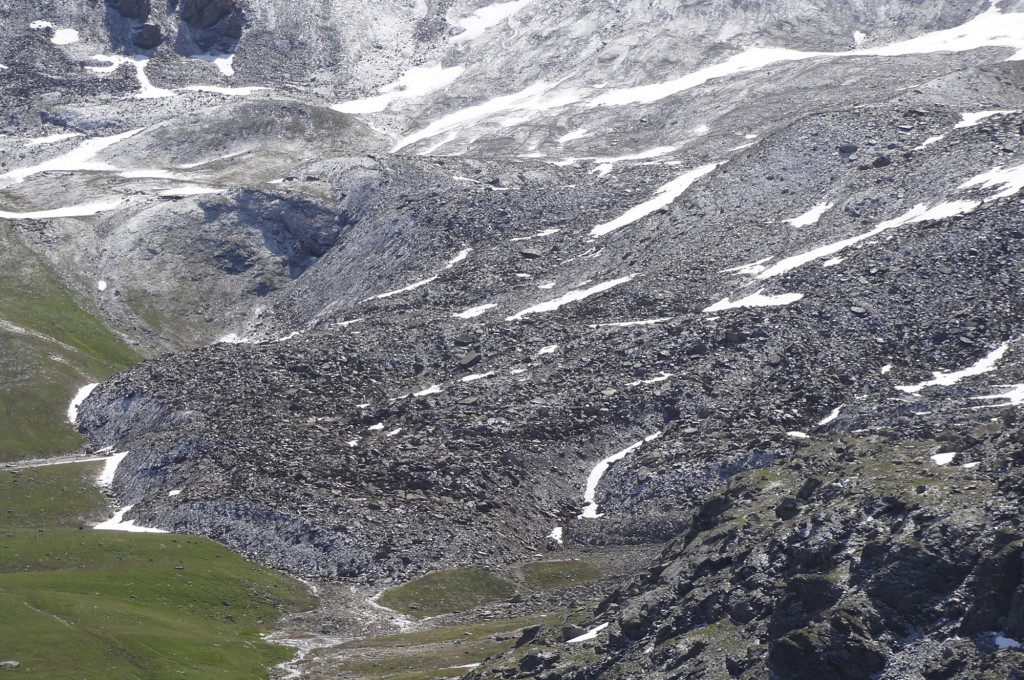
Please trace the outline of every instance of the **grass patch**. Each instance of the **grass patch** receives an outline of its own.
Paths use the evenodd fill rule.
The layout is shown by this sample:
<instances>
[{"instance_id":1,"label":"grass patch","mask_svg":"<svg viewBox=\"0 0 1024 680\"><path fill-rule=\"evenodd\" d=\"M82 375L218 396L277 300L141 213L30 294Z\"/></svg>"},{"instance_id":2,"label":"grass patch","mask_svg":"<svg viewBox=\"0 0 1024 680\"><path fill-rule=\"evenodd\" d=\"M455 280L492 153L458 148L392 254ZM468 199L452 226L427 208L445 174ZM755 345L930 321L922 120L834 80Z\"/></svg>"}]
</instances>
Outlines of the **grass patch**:
<instances>
[{"instance_id":1,"label":"grass patch","mask_svg":"<svg viewBox=\"0 0 1024 680\"><path fill-rule=\"evenodd\" d=\"M103 379L140 361L141 356L125 345L96 318L83 308L49 265L26 247L5 221L0 222L0 318L11 326L0 326L0 423L0 462L66 451L75 448L81 440L64 418L67 405L80 386Z\"/></svg>"},{"instance_id":2,"label":"grass patch","mask_svg":"<svg viewBox=\"0 0 1024 680\"><path fill-rule=\"evenodd\" d=\"M578 561L553 561L527 564L522 567L526 586L532 590L542 591L579 583L594 581L601 577L601 572L589 563Z\"/></svg>"},{"instance_id":3,"label":"grass patch","mask_svg":"<svg viewBox=\"0 0 1024 680\"><path fill-rule=\"evenodd\" d=\"M30 468L18 474L0 470L0 633L4 658L20 661L19 671L37 678L178 679L182 673L205 678L266 678L266 668L294 656L291 649L265 643L261 637L270 630L282 612L309 608L314 602L302 584L272 570L257 566L207 539L169 534L136 534L73 528L82 519L106 515L106 500L91 483L101 462Z\"/></svg>"},{"instance_id":4,"label":"grass patch","mask_svg":"<svg viewBox=\"0 0 1024 680\"><path fill-rule=\"evenodd\" d=\"M533 625L548 623L551 617L547 615L536 615L511 619L504 619L459 627L445 628L402 634L355 640L338 645L335 649L394 648L413 647L423 645L486 637L502 633L509 633Z\"/></svg>"},{"instance_id":5,"label":"grass patch","mask_svg":"<svg viewBox=\"0 0 1024 680\"><path fill-rule=\"evenodd\" d=\"M37 528L51 526L77 526L86 521L105 518L107 511L107 501L95 485L95 480L102 466L102 462L47 466L22 470L0 470L0 529Z\"/></svg>"},{"instance_id":6,"label":"grass patch","mask_svg":"<svg viewBox=\"0 0 1024 680\"><path fill-rule=\"evenodd\" d=\"M513 594L514 588L510 583L481 568L464 568L434 572L384 592L376 601L381 605L417 617L424 617L467 610L490 602L507 599Z\"/></svg>"},{"instance_id":7,"label":"grass patch","mask_svg":"<svg viewBox=\"0 0 1024 680\"><path fill-rule=\"evenodd\" d=\"M391 680L428 680L432 678L461 677L468 669L453 667L481 662L488 657L505 651L513 647L521 629L527 626L549 622L551 617L533 616L484 622L468 626L447 628L352 641L326 650L326 656L333 656L340 651L349 652L343 656L338 668L363 678L387 678Z\"/></svg>"}]
</instances>

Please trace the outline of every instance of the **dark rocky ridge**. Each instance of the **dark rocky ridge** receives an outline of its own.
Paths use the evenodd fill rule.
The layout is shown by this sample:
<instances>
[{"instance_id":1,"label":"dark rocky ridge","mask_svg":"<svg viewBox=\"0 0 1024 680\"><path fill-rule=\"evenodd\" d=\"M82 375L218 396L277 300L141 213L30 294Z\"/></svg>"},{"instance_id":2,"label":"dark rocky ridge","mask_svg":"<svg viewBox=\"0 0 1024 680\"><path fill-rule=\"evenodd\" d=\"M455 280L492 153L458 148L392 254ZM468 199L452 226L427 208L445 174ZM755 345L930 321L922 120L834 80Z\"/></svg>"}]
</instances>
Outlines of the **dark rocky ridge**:
<instances>
[{"instance_id":1,"label":"dark rocky ridge","mask_svg":"<svg viewBox=\"0 0 1024 680\"><path fill-rule=\"evenodd\" d=\"M661 557L578 617L608 627L591 643L563 643L560 631L538 630L533 641L475 671L478 677L606 678L966 678L1020 675L1021 651L995 648L994 633L1021 640L1020 425L1011 399L979 400L1024 382L1021 193L964 183L992 170L1020 167L1024 143L1024 71L1007 46L890 57L817 55L714 78L687 90L630 105L592 105L603 91L666 82L757 46L847 53L860 30L873 47L964 24L987 3L531 3L475 40L459 41L459 22L485 3L343 3L327 12L317 4L189 1L169 8L124 2L56 8L9 2L0 29L4 172L58 158L82 140L25 146L32 137L71 131L97 138L141 129L96 156L112 169L52 170L0 185L1 208L15 213L120 198L118 208L91 216L10 221L114 327L158 356L100 386L82 408L79 426L94 447L129 450L112 490L140 524L210 536L247 555L306 576L382 585L449 566L504 566L559 547L548 535L558 525L567 546L665 545ZM393 102L385 111L349 116L327 106L377 93L412 66L467 67L449 87ZM123 50L148 21L165 36L144 68L156 87L179 89L153 100L129 62L102 76L85 70L93 53ZM547 83L517 105L389 151L398 141L454 113L532 88ZM692 169L717 164L676 199L607 235L590 236ZM587 476L598 461L650 437L611 467L596 490L601 518L580 519ZM910 393L896 389L977 364L1007 343L990 371ZM791 304L706 311L714 302L753 295L803 295ZM27 25L40 17L81 31L81 42L59 47ZM769 278L757 275L790 257L848 239L845 246ZM605 283L609 288L550 311L511 319L534 305ZM235 77L188 56L232 51ZM887 221L948 203L954 207L865 236ZM183 87L271 87L235 96ZM826 203L821 219L798 227L788 221ZM1005 110L961 128L962 113ZM947 467L931 462L937 453L958 454ZM229 332L250 342L209 344ZM191 184L220 193L186 195ZM487 304L478 317L455 316Z\"/></svg>"}]
</instances>

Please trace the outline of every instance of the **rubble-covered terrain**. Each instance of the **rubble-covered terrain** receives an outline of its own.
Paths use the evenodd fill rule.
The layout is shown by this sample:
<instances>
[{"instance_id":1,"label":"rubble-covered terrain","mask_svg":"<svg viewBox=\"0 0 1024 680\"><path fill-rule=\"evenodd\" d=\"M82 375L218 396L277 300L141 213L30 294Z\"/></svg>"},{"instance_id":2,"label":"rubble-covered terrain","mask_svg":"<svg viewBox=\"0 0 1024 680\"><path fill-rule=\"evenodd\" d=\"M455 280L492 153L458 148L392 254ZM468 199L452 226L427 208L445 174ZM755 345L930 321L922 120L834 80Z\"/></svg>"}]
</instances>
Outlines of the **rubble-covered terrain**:
<instances>
[{"instance_id":1,"label":"rubble-covered terrain","mask_svg":"<svg viewBox=\"0 0 1024 680\"><path fill-rule=\"evenodd\" d=\"M923 680L1024 677L1021 497L1024 379L1024 3L1002 2L471 2L287 4L272 0L32 4L0 3L0 223L59 279L78 309L149 359L98 384L71 417L91 452L125 454L112 480L117 523L209 537L253 559L330 586L366 593L440 570L480 567L505 575L539 559L579 558L615 563L614 577L541 596L527 588L494 608L511 618L564 610L555 624L528 626L517 644L470 671L473 678L873 678ZM0 303L0 339L14 346L53 332L7 319ZM337 632L327 620L353 618L334 600L310 626ZM108 376L106 368L75 366L79 386Z\"/></svg>"}]
</instances>

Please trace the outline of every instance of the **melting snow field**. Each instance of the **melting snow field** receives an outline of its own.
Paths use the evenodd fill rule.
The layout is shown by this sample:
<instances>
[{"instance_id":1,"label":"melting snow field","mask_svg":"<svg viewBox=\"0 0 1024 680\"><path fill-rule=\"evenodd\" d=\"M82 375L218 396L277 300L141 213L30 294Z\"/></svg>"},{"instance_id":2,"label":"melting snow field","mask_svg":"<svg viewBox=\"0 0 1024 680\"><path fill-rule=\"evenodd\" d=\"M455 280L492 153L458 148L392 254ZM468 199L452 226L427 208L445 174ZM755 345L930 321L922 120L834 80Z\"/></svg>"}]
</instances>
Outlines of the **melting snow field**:
<instances>
[{"instance_id":1,"label":"melting snow field","mask_svg":"<svg viewBox=\"0 0 1024 680\"><path fill-rule=\"evenodd\" d=\"M451 39L453 43L467 42L483 35L487 29L497 25L521 10L535 0L515 0L511 2L493 4L477 10L471 15L454 23L465 30Z\"/></svg>"},{"instance_id":2,"label":"melting snow field","mask_svg":"<svg viewBox=\"0 0 1024 680\"><path fill-rule=\"evenodd\" d=\"M98 202L49 210L21 213L0 211L0 218L15 220L20 219L52 219L56 218L89 216L115 209L124 203L123 198L110 201Z\"/></svg>"},{"instance_id":3,"label":"melting snow field","mask_svg":"<svg viewBox=\"0 0 1024 680\"><path fill-rule=\"evenodd\" d=\"M362 114L382 112L393 102L400 99L418 98L437 90L443 89L455 81L465 70L464 65L445 68L439 65L424 67L416 67L411 69L395 82L381 88L382 94L364 99L354 100L331 106L333 110L350 114Z\"/></svg>"},{"instance_id":4,"label":"melting snow field","mask_svg":"<svg viewBox=\"0 0 1024 680\"><path fill-rule=\"evenodd\" d=\"M983 374L992 370L1008 349L1010 343L1004 343L973 365L962 370L946 373L937 371L933 372L934 379L911 385L895 386L898 390L908 393L916 393L929 386L947 386L955 384L965 378Z\"/></svg>"},{"instance_id":5,"label":"melting snow field","mask_svg":"<svg viewBox=\"0 0 1024 680\"><path fill-rule=\"evenodd\" d=\"M973 399L980 400L1006 400L1006 403L990 404L977 407L975 408L989 408L1013 405L1014 406L1024 404L1024 384L1013 385L1001 386L1007 389L1007 391L997 394L973 397Z\"/></svg>"},{"instance_id":6,"label":"melting snow field","mask_svg":"<svg viewBox=\"0 0 1024 680\"><path fill-rule=\"evenodd\" d=\"M598 506L595 500L597 487L601 479L610 466L641 446L646 442L650 442L659 437L661 433L656 433L598 462L589 475L587 481L584 496L585 506L578 518L598 518L603 516L597 512Z\"/></svg>"},{"instance_id":7,"label":"melting snow field","mask_svg":"<svg viewBox=\"0 0 1024 680\"><path fill-rule=\"evenodd\" d=\"M454 317L464 319L468 319L477 317L485 313L491 309L498 306L495 304L484 304L466 310L462 312L453 314Z\"/></svg>"},{"instance_id":8,"label":"melting snow field","mask_svg":"<svg viewBox=\"0 0 1024 680\"><path fill-rule=\"evenodd\" d=\"M817 423L818 426L822 426L827 424L837 419L843 407L842 406L838 406L827 416Z\"/></svg>"},{"instance_id":9,"label":"melting snow field","mask_svg":"<svg viewBox=\"0 0 1024 680\"><path fill-rule=\"evenodd\" d=\"M704 313L717 312L737 308L756 307L785 306L796 302L802 299L805 295L796 293L790 293L778 295L765 295L759 290L754 293L738 300L732 301L727 297L704 309Z\"/></svg>"},{"instance_id":10,"label":"melting snow field","mask_svg":"<svg viewBox=\"0 0 1024 680\"><path fill-rule=\"evenodd\" d=\"M868 232L816 248L797 255L785 258L758 274L756 278L763 280L777 276L815 260L834 255L849 247L878 235L887 230L906 224L949 217L971 211L980 204L976 201L951 201L929 207L919 204L901 216L882 222Z\"/></svg>"},{"instance_id":11,"label":"melting snow field","mask_svg":"<svg viewBox=\"0 0 1024 680\"><path fill-rule=\"evenodd\" d=\"M1024 164L1009 168L997 167L985 173L979 175L961 184L958 188L962 189L979 186L983 189L993 189L1004 188L1000 192L985 199L986 202L1014 195L1024 187Z\"/></svg>"},{"instance_id":12,"label":"melting snow field","mask_svg":"<svg viewBox=\"0 0 1024 680\"><path fill-rule=\"evenodd\" d=\"M954 129L971 127L976 125L981 121L989 117L1014 113L1016 112L1012 110L992 110L990 111L983 111L967 113L963 113L961 117L961 121L954 126Z\"/></svg>"},{"instance_id":13,"label":"melting snow field","mask_svg":"<svg viewBox=\"0 0 1024 680\"><path fill-rule=\"evenodd\" d=\"M813 207L803 214L797 217L786 220L784 221L797 228L813 225L817 223L823 214L833 207L833 203L823 202Z\"/></svg>"},{"instance_id":14,"label":"melting snow field","mask_svg":"<svg viewBox=\"0 0 1024 680\"><path fill-rule=\"evenodd\" d=\"M519 92L494 98L486 102L460 110L436 120L426 127L399 140L390 152L394 153L414 143L445 133L456 133L461 130L498 113L519 113L527 116L516 122L522 122L538 112L562 107L579 101L581 95L575 91L554 91L555 86L543 81L539 81Z\"/></svg>"},{"instance_id":15,"label":"melting snow field","mask_svg":"<svg viewBox=\"0 0 1024 680\"><path fill-rule=\"evenodd\" d=\"M690 171L659 188L651 199L632 208L618 218L609 222L594 227L589 234L593 237L602 236L634 222L654 212L671 204L691 186L696 180L713 171L720 164L715 163L702 166Z\"/></svg>"},{"instance_id":16,"label":"melting snow field","mask_svg":"<svg viewBox=\"0 0 1024 680\"><path fill-rule=\"evenodd\" d=\"M566 304L582 300L592 295L600 293L632 280L636 275L628 276L598 284L588 289L573 291L553 300L539 304L521 311L514 315L506 318L506 321L517 321L531 314L548 312L556 310Z\"/></svg>"},{"instance_id":17,"label":"melting snow field","mask_svg":"<svg viewBox=\"0 0 1024 680\"><path fill-rule=\"evenodd\" d=\"M569 643L574 643L583 642L595 639L599 633L609 626L609 623L603 623L583 634L567 641Z\"/></svg>"},{"instance_id":18,"label":"melting snow field","mask_svg":"<svg viewBox=\"0 0 1024 680\"><path fill-rule=\"evenodd\" d=\"M128 454L127 450L126 452L117 453L113 454L104 460L104 466L97 478L97 484L102 487L108 487L112 485L117 468L122 461Z\"/></svg>"},{"instance_id":19,"label":"melting snow field","mask_svg":"<svg viewBox=\"0 0 1024 680\"><path fill-rule=\"evenodd\" d=\"M114 516L106 521L92 527L96 530L119 531L141 533L169 533L163 530L135 525L135 520L124 520L124 515L132 509L133 505L128 505L116 512Z\"/></svg>"},{"instance_id":20,"label":"melting snow field","mask_svg":"<svg viewBox=\"0 0 1024 680\"><path fill-rule=\"evenodd\" d=\"M57 158L49 160L34 166L12 170L0 176L0 178L10 178L17 182L21 182L28 177L45 172L68 171L112 171L117 170L114 166L103 161L98 161L94 158L102 151L141 132L141 128L116 135L89 139L83 142L72 151Z\"/></svg>"},{"instance_id":21,"label":"melting snow field","mask_svg":"<svg viewBox=\"0 0 1024 680\"><path fill-rule=\"evenodd\" d=\"M70 423L76 424L78 417L78 410L87 397L91 394L98 385L98 383L94 383L83 386L75 395L69 405L67 411L67 418Z\"/></svg>"}]
</instances>

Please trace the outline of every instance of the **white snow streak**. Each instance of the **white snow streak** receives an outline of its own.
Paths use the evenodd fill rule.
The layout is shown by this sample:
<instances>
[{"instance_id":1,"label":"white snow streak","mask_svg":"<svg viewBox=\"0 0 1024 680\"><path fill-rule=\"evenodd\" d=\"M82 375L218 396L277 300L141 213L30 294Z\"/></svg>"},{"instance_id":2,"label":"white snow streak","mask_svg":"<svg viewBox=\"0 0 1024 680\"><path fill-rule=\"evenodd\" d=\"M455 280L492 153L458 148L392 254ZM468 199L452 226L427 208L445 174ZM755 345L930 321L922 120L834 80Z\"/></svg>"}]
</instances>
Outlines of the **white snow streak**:
<instances>
[{"instance_id":1,"label":"white snow streak","mask_svg":"<svg viewBox=\"0 0 1024 680\"><path fill-rule=\"evenodd\" d=\"M842 405L837 407L827 416L817 423L818 426L822 426L827 424L837 419L843 407Z\"/></svg>"},{"instance_id":2,"label":"white snow streak","mask_svg":"<svg viewBox=\"0 0 1024 680\"><path fill-rule=\"evenodd\" d=\"M176 490L171 490L167 493L169 497L173 497L181 494L183 490L179 489L174 489Z\"/></svg>"},{"instance_id":3,"label":"white snow streak","mask_svg":"<svg viewBox=\"0 0 1024 680\"><path fill-rule=\"evenodd\" d=\"M489 377L494 375L494 371L480 374L472 374L461 378L460 382L471 382Z\"/></svg>"},{"instance_id":4,"label":"white snow streak","mask_svg":"<svg viewBox=\"0 0 1024 680\"><path fill-rule=\"evenodd\" d=\"M737 308L779 306L785 306L796 302L803 298L804 294L792 293L771 296L762 294L761 289L757 292L735 301L730 301L729 297L724 298L718 302L704 309L704 313L717 312Z\"/></svg>"},{"instance_id":5,"label":"white snow streak","mask_svg":"<svg viewBox=\"0 0 1024 680\"><path fill-rule=\"evenodd\" d=\"M612 455L598 462L589 475L587 480L584 498L586 505L578 518L596 518L603 516L597 512L598 506L595 500L597 487L602 477L611 465L624 457L641 446L646 442L650 442L659 437L661 432L647 437Z\"/></svg>"},{"instance_id":6,"label":"white snow streak","mask_svg":"<svg viewBox=\"0 0 1024 680\"><path fill-rule=\"evenodd\" d=\"M204 55L195 55L190 58L214 64L221 73L225 76L230 77L234 75L233 62L234 54L208 54Z\"/></svg>"},{"instance_id":7,"label":"white snow streak","mask_svg":"<svg viewBox=\"0 0 1024 680\"><path fill-rule=\"evenodd\" d=\"M973 399L980 400L1008 400L1007 403L993 404L977 407L978 408L989 408L1013 405L1014 406L1024 404L1024 384L1018 384L1016 385L1005 385L1000 387L1008 388L1008 391L997 394L973 397Z\"/></svg>"},{"instance_id":8,"label":"white snow streak","mask_svg":"<svg viewBox=\"0 0 1024 680\"><path fill-rule=\"evenodd\" d=\"M135 524L135 520L129 520L125 521L123 518L126 513L132 509L133 505L128 505L116 512L112 518L93 527L96 530L119 531L139 533L169 533L164 530L153 528L139 526Z\"/></svg>"},{"instance_id":9,"label":"white snow streak","mask_svg":"<svg viewBox=\"0 0 1024 680\"><path fill-rule=\"evenodd\" d=\"M692 185L696 180L713 171L720 164L712 163L694 169L657 189L653 198L632 208L615 220L596 226L591 230L590 235L594 237L603 235L630 224L656 211L669 205Z\"/></svg>"},{"instance_id":10,"label":"white snow streak","mask_svg":"<svg viewBox=\"0 0 1024 680\"><path fill-rule=\"evenodd\" d=\"M782 48L751 48L724 61L667 82L609 90L592 100L591 106L616 106L651 103L701 85L710 80L758 70L772 64L821 57L836 58L870 56L900 56L941 52L960 52L986 47L1007 47L1017 50L1008 60L1024 60L1024 13L1001 13L994 4L990 9L960 26L925 34L919 37L876 48L856 49L844 52L805 52Z\"/></svg>"},{"instance_id":11,"label":"white snow streak","mask_svg":"<svg viewBox=\"0 0 1024 680\"><path fill-rule=\"evenodd\" d=\"M270 88L259 86L235 87L234 88L208 85L197 85L193 86L187 86L181 89L189 91L195 91L208 92L220 94L227 96L248 96L260 90L266 90Z\"/></svg>"},{"instance_id":12,"label":"white snow streak","mask_svg":"<svg viewBox=\"0 0 1024 680\"><path fill-rule=\"evenodd\" d=\"M558 350L558 344L546 346L540 349L537 356L548 354L552 354Z\"/></svg>"},{"instance_id":13,"label":"white snow streak","mask_svg":"<svg viewBox=\"0 0 1024 680\"><path fill-rule=\"evenodd\" d=\"M652 325L666 322L671 320L674 317L665 317L656 319L620 322L614 322L598 324L590 324L589 328L610 327L627 327Z\"/></svg>"},{"instance_id":14,"label":"white snow streak","mask_svg":"<svg viewBox=\"0 0 1024 680\"><path fill-rule=\"evenodd\" d=\"M574 643L583 642L595 639L601 631L608 627L610 623L603 623L583 634L567 641L567 643Z\"/></svg>"},{"instance_id":15,"label":"white snow streak","mask_svg":"<svg viewBox=\"0 0 1024 680\"><path fill-rule=\"evenodd\" d=\"M465 70L464 65L445 68L439 65L424 67L415 67L409 70L395 82L381 88L382 94L358 100L354 100L331 106L333 110L350 114L365 114L385 111L392 102L401 99L417 98L448 86L458 78Z\"/></svg>"},{"instance_id":16,"label":"white snow streak","mask_svg":"<svg viewBox=\"0 0 1024 680\"><path fill-rule=\"evenodd\" d=\"M139 133L143 130L140 128L116 135L90 139L83 142L72 151L57 158L49 160L34 166L12 170L0 176L0 178L9 178L19 182L30 176L44 172L67 171L114 171L115 167L105 162L94 160L96 155L107 148L114 145Z\"/></svg>"},{"instance_id":17,"label":"white snow streak","mask_svg":"<svg viewBox=\"0 0 1024 680\"><path fill-rule=\"evenodd\" d=\"M62 133L31 139L25 144L25 147L30 147L55 143L83 135L83 133Z\"/></svg>"},{"instance_id":18,"label":"white snow streak","mask_svg":"<svg viewBox=\"0 0 1024 680\"><path fill-rule=\"evenodd\" d=\"M476 318L491 309L498 306L495 304L484 304L470 308L462 312L453 314L454 317L464 319Z\"/></svg>"},{"instance_id":19,"label":"white snow streak","mask_svg":"<svg viewBox=\"0 0 1024 680\"><path fill-rule=\"evenodd\" d=\"M542 80L518 92L494 98L486 102L460 110L439 119L426 127L399 140L391 152L396 152L412 144L443 133L456 133L461 130L497 113L512 112L523 112L528 119L535 113L565 106L579 101L580 95L574 90L561 92L553 91L555 86Z\"/></svg>"},{"instance_id":20,"label":"white snow streak","mask_svg":"<svg viewBox=\"0 0 1024 680\"><path fill-rule=\"evenodd\" d=\"M823 214L833 207L834 203L829 203L823 202L813 207L803 214L797 217L785 220L794 227L803 227L812 225L817 223Z\"/></svg>"},{"instance_id":21,"label":"white snow streak","mask_svg":"<svg viewBox=\"0 0 1024 680\"><path fill-rule=\"evenodd\" d=\"M961 114L961 121L954 126L954 129L971 127L976 125L981 121L989 117L1014 113L1017 113L1012 110L992 110L967 113Z\"/></svg>"},{"instance_id":22,"label":"white snow streak","mask_svg":"<svg viewBox=\"0 0 1024 680\"><path fill-rule=\"evenodd\" d=\"M770 256L752 263L722 270L718 273L735 273L748 276L756 276L768 268L764 265L773 258Z\"/></svg>"},{"instance_id":23,"label":"white snow streak","mask_svg":"<svg viewBox=\"0 0 1024 680\"><path fill-rule=\"evenodd\" d=\"M514 0L514 1L490 5L477 10L471 15L455 22L465 30L451 39L453 43L467 42L483 35L487 29L497 25L521 10L535 0Z\"/></svg>"},{"instance_id":24,"label":"white snow streak","mask_svg":"<svg viewBox=\"0 0 1024 680\"><path fill-rule=\"evenodd\" d=\"M632 280L636 275L631 275L601 283L587 289L573 291L553 300L548 301L523 310L512 316L506 318L506 322L520 320L526 316L531 314L548 312L556 310L566 304L582 300L588 297L608 290L614 287Z\"/></svg>"},{"instance_id":25,"label":"white snow streak","mask_svg":"<svg viewBox=\"0 0 1024 680\"><path fill-rule=\"evenodd\" d=\"M0 218L15 220L16 219L52 219L56 218L89 216L115 209L124 203L124 199L98 202L49 210L19 213L0 211Z\"/></svg>"},{"instance_id":26,"label":"white snow streak","mask_svg":"<svg viewBox=\"0 0 1024 680\"><path fill-rule=\"evenodd\" d=\"M971 366L961 370L947 373L937 371L933 372L934 379L914 385L895 386L898 390L908 393L917 393L926 387L940 385L947 386L952 385L966 378L990 372L1009 347L1009 343L1004 343Z\"/></svg>"},{"instance_id":27,"label":"white snow streak","mask_svg":"<svg viewBox=\"0 0 1024 680\"><path fill-rule=\"evenodd\" d=\"M559 545L563 544L563 527L554 527L548 537L554 539Z\"/></svg>"},{"instance_id":28,"label":"white snow streak","mask_svg":"<svg viewBox=\"0 0 1024 680\"><path fill-rule=\"evenodd\" d=\"M108 487L112 485L117 468L122 461L128 454L128 451L113 454L104 459L104 466L97 478L97 485L104 487Z\"/></svg>"},{"instance_id":29,"label":"white snow streak","mask_svg":"<svg viewBox=\"0 0 1024 680\"><path fill-rule=\"evenodd\" d=\"M935 454L931 456L932 459L937 465L942 466L949 464L955 457L957 453L954 452L950 453L943 453Z\"/></svg>"},{"instance_id":30,"label":"white snow streak","mask_svg":"<svg viewBox=\"0 0 1024 680\"><path fill-rule=\"evenodd\" d=\"M443 392L442 386L436 384L417 392L413 393L413 396L425 396L433 394L437 394Z\"/></svg>"},{"instance_id":31,"label":"white snow streak","mask_svg":"<svg viewBox=\"0 0 1024 680\"><path fill-rule=\"evenodd\" d=\"M71 401L67 410L67 418L70 423L75 424L77 423L79 407L98 385L100 383L93 383L81 387Z\"/></svg>"},{"instance_id":32,"label":"white snow streak","mask_svg":"<svg viewBox=\"0 0 1024 680\"><path fill-rule=\"evenodd\" d=\"M980 204L975 201L953 201L939 204L930 208L920 203L903 215L881 223L868 232L816 248L800 254L783 259L759 274L756 278L763 280L777 276L815 260L834 255L851 246L871 238L889 229L906 224L947 217L971 211Z\"/></svg>"},{"instance_id":33,"label":"white snow streak","mask_svg":"<svg viewBox=\"0 0 1024 680\"><path fill-rule=\"evenodd\" d=\"M986 202L1014 195L1024 187L1024 163L1015 167L1003 169L1001 166L973 178L960 185L959 190L979 185L984 189L993 189L1003 187L1002 191L985 199Z\"/></svg>"}]
</instances>

